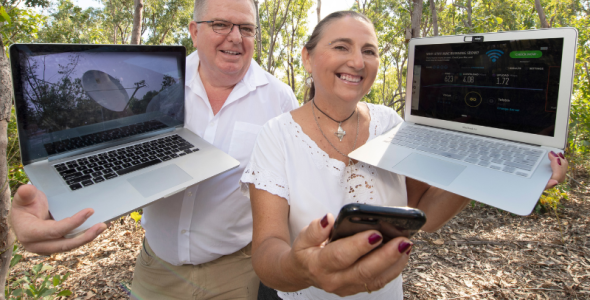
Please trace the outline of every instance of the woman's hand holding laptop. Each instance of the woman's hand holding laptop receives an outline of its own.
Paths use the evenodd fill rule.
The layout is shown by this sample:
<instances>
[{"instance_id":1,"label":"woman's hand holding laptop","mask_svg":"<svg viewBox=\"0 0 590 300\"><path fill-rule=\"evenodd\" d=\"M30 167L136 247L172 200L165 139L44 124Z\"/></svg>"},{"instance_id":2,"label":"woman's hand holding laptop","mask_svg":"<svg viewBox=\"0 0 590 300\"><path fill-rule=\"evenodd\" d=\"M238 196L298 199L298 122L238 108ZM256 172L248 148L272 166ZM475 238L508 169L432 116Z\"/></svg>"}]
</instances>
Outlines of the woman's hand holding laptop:
<instances>
[{"instance_id":1,"label":"woman's hand holding laptop","mask_svg":"<svg viewBox=\"0 0 590 300\"><path fill-rule=\"evenodd\" d=\"M548 155L551 162L551 166L553 173L545 188L546 190L555 187L556 185L565 181L565 179L568 167L568 162L564 156L562 152L558 154L552 151Z\"/></svg>"}]
</instances>

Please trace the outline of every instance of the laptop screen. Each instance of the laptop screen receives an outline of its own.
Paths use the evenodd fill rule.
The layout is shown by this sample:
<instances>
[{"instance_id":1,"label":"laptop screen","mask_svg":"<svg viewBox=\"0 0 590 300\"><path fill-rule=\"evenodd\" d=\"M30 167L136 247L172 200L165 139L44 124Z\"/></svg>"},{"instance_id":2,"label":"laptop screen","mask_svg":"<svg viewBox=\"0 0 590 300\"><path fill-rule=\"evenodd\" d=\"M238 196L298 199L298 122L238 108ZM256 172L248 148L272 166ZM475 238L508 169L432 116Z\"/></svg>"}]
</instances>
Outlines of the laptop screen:
<instances>
[{"instance_id":1,"label":"laptop screen","mask_svg":"<svg viewBox=\"0 0 590 300\"><path fill-rule=\"evenodd\" d=\"M182 125L184 121L184 77L185 47L171 46L160 47L152 46L61 45L15 45L10 49L12 62L17 116L22 149L22 158L24 163L76 150L100 147Z\"/></svg>"},{"instance_id":2,"label":"laptop screen","mask_svg":"<svg viewBox=\"0 0 590 300\"><path fill-rule=\"evenodd\" d=\"M564 42L563 37L546 39L512 40L485 42L471 42L451 44L416 45L415 50L412 89L412 100L411 115L476 125L553 137L555 133L555 125L559 84Z\"/></svg>"}]
</instances>

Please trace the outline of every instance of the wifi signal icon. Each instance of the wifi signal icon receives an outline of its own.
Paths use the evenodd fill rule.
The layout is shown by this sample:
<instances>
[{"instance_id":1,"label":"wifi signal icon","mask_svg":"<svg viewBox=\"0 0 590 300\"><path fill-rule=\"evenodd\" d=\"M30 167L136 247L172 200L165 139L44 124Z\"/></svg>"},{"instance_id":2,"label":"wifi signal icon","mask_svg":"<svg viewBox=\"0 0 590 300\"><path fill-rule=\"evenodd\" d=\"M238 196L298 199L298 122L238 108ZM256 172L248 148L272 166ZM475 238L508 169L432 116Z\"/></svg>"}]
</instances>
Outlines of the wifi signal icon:
<instances>
[{"instance_id":1,"label":"wifi signal icon","mask_svg":"<svg viewBox=\"0 0 590 300\"><path fill-rule=\"evenodd\" d=\"M496 49L494 49L487 52L486 51L486 55L493 61L491 62L496 62L496 60L500 58L504 53L503 51Z\"/></svg>"}]
</instances>

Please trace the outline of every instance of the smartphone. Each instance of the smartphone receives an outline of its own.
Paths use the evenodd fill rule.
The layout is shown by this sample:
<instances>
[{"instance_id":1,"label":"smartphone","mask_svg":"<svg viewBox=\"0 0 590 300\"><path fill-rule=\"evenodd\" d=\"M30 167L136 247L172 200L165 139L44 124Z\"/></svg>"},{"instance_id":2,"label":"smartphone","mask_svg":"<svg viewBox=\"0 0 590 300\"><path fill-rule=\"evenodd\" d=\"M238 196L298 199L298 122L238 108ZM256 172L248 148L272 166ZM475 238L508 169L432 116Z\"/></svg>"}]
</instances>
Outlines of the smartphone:
<instances>
[{"instance_id":1,"label":"smartphone","mask_svg":"<svg viewBox=\"0 0 590 300\"><path fill-rule=\"evenodd\" d=\"M410 238L419 231L426 221L426 216L421 210L408 207L394 207L376 206L364 204L352 203L342 207L336 220L330 237L329 242L346 237L368 230L377 230L383 235L383 244L397 237L402 236Z\"/></svg>"}]
</instances>

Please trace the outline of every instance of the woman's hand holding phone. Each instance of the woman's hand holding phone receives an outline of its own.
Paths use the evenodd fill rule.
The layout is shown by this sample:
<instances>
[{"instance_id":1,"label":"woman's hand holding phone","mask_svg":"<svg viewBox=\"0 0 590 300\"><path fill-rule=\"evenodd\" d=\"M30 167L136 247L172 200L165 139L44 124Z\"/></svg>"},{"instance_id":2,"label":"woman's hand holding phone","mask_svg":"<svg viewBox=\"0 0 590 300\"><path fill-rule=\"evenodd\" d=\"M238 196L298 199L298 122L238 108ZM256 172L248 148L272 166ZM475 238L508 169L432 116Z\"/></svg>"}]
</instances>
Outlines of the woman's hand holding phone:
<instances>
[{"instance_id":1,"label":"woman's hand holding phone","mask_svg":"<svg viewBox=\"0 0 590 300\"><path fill-rule=\"evenodd\" d=\"M409 239L405 237L399 237L383 244L383 237L379 231L375 230L364 231L326 244L334 223L333 215L329 214L322 219L316 219L303 229L293 243L288 259L291 269L295 272L294 276L306 280L308 284L322 289L328 292L343 296L379 290L392 280L398 277L407 264L412 245Z\"/></svg>"}]
</instances>

